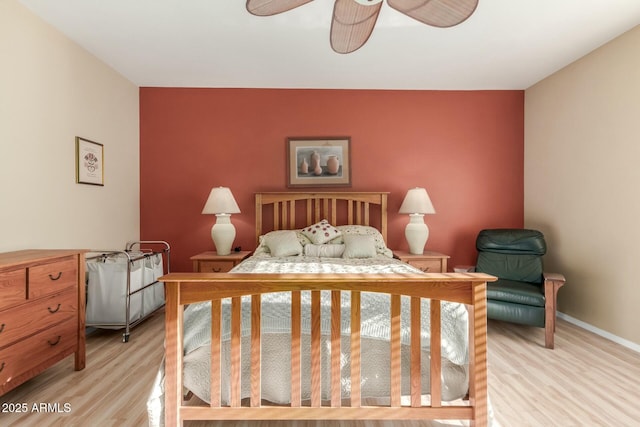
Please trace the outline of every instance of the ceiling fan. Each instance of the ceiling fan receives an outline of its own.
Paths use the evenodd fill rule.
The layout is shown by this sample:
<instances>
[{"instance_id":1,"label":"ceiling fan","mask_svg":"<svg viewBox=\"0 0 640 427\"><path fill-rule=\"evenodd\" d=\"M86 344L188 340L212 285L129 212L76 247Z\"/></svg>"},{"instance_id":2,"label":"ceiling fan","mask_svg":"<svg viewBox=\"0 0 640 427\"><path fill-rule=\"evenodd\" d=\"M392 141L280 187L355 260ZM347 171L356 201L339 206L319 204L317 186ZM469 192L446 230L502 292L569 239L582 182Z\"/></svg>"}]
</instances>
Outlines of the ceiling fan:
<instances>
[{"instance_id":1,"label":"ceiling fan","mask_svg":"<svg viewBox=\"0 0 640 427\"><path fill-rule=\"evenodd\" d=\"M330 35L331 48L338 53L350 53L362 47L371 35L381 8L383 0L335 0ZM476 8L479 0L387 0L388 5L406 15L428 25L438 27L450 27L460 24L472 15ZM314 0L247 0L246 7L251 14L258 16L268 16L281 13L309 3Z\"/></svg>"}]
</instances>

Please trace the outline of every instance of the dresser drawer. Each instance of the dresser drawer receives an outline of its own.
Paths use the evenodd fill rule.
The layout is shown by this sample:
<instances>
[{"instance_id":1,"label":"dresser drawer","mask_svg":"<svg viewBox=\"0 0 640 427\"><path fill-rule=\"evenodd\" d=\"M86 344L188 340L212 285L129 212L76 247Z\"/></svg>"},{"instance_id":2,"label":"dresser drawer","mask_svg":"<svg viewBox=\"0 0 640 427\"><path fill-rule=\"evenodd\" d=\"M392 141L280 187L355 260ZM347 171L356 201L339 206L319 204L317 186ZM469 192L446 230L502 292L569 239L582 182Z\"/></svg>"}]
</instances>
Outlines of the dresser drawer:
<instances>
[{"instance_id":1,"label":"dresser drawer","mask_svg":"<svg viewBox=\"0 0 640 427\"><path fill-rule=\"evenodd\" d=\"M15 270L0 272L0 310L19 304L26 301L26 268Z\"/></svg>"},{"instance_id":2,"label":"dresser drawer","mask_svg":"<svg viewBox=\"0 0 640 427\"><path fill-rule=\"evenodd\" d=\"M442 264L440 260L409 260L409 264L425 272L431 272L429 273L438 272L442 272Z\"/></svg>"},{"instance_id":3,"label":"dresser drawer","mask_svg":"<svg viewBox=\"0 0 640 427\"><path fill-rule=\"evenodd\" d=\"M44 264L29 268L28 274L29 276L29 282L28 299L34 299L49 294L61 291L68 288L77 288L78 284L77 261L76 257L69 257L50 263Z\"/></svg>"},{"instance_id":4,"label":"dresser drawer","mask_svg":"<svg viewBox=\"0 0 640 427\"><path fill-rule=\"evenodd\" d=\"M210 272L219 273L229 272L233 268L235 264L233 260L223 260L219 261L202 261L198 264L200 269L199 272L212 273Z\"/></svg>"},{"instance_id":5,"label":"dresser drawer","mask_svg":"<svg viewBox=\"0 0 640 427\"><path fill-rule=\"evenodd\" d=\"M32 376L43 370L50 365L51 360L60 360L74 352L77 344L77 332L78 328L77 319L70 319L64 322L0 350L0 393L13 387L12 381L24 382L24 374Z\"/></svg>"},{"instance_id":6,"label":"dresser drawer","mask_svg":"<svg viewBox=\"0 0 640 427\"><path fill-rule=\"evenodd\" d=\"M4 347L24 337L31 335L52 325L63 321L70 318L77 318L78 306L78 301L77 292L74 288L60 294L56 294L10 309L0 311L0 348Z\"/></svg>"}]
</instances>

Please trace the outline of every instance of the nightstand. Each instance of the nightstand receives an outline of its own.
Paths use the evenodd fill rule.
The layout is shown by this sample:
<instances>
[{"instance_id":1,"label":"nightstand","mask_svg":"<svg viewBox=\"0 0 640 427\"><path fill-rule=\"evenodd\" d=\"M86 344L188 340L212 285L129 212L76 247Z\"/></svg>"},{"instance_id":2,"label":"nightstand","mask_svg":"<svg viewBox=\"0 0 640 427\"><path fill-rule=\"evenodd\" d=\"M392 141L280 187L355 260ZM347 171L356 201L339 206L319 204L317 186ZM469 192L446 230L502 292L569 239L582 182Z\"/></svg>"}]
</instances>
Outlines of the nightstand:
<instances>
[{"instance_id":1,"label":"nightstand","mask_svg":"<svg viewBox=\"0 0 640 427\"><path fill-rule=\"evenodd\" d=\"M447 272L447 261L449 256L438 252L426 251L422 254L416 255L405 251L393 250L394 257L395 257L425 272Z\"/></svg>"},{"instance_id":2,"label":"nightstand","mask_svg":"<svg viewBox=\"0 0 640 427\"><path fill-rule=\"evenodd\" d=\"M232 252L228 255L219 255L214 251L208 251L195 255L190 258L193 262L193 270L196 272L207 272L222 273L230 271L235 266L250 255L251 251L246 251Z\"/></svg>"}]
</instances>

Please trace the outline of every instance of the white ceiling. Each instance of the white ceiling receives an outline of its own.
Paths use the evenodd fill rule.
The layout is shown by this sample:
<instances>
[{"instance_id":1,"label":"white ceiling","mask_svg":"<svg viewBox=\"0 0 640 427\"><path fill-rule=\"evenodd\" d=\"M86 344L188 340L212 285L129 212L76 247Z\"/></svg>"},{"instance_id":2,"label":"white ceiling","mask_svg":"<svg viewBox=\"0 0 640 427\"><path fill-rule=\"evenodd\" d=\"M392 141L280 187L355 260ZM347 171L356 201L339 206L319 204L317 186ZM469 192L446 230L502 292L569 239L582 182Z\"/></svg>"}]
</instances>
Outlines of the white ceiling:
<instances>
[{"instance_id":1,"label":"white ceiling","mask_svg":"<svg viewBox=\"0 0 640 427\"><path fill-rule=\"evenodd\" d=\"M640 24L640 0L481 0L474 14L460 25L446 29L430 27L406 16L384 3L371 38L359 51L344 55L332 51L328 42L333 6L333 0L316 0L293 10L269 17L256 17L246 12L244 0L19 0L28 8L139 86L188 87L415 89L466 90L489 89L525 89L601 45Z\"/></svg>"}]
</instances>

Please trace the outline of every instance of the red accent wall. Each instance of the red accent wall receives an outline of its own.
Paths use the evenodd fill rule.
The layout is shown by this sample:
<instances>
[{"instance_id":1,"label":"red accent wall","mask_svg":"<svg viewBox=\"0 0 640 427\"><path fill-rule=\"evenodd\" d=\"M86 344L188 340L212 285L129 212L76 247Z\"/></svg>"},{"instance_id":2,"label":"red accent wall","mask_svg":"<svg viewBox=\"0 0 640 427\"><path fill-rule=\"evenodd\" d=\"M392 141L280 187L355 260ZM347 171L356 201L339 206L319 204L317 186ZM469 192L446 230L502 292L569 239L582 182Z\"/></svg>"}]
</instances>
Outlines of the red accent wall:
<instances>
[{"instance_id":1,"label":"red accent wall","mask_svg":"<svg viewBox=\"0 0 640 427\"><path fill-rule=\"evenodd\" d=\"M403 232L409 217L397 213L407 189L418 186L427 188L437 214L424 216L431 233L425 249L447 253L451 256L450 265L475 263L475 236L480 229L490 227L522 227L524 219L524 91L427 91L150 88L140 88L141 239L164 239L172 245L172 271L191 271L190 256L214 248L209 234L216 217L200 214L210 190L213 186L229 186L242 212L231 217L237 231L236 244L247 250L254 247L254 192L286 190L286 138L290 136L351 136L352 187L344 191L389 191L389 248L408 249Z\"/></svg>"}]
</instances>

